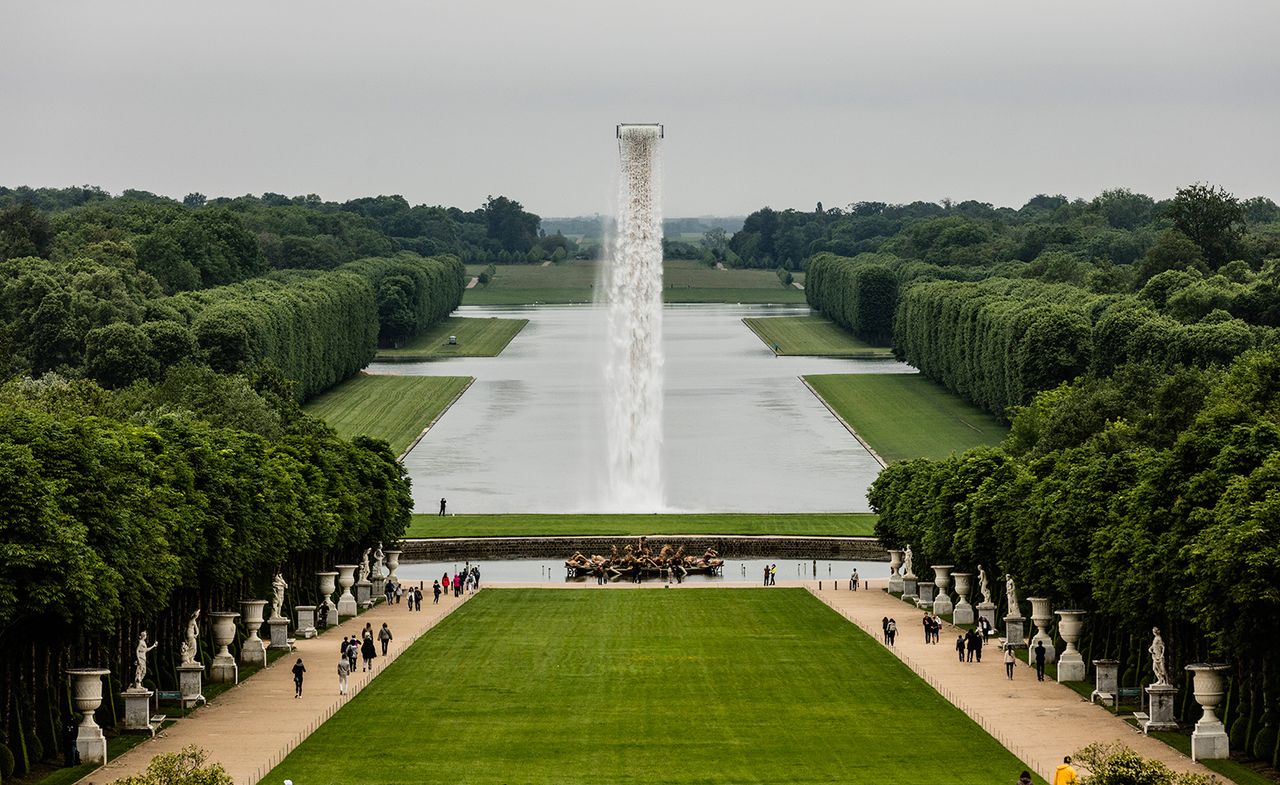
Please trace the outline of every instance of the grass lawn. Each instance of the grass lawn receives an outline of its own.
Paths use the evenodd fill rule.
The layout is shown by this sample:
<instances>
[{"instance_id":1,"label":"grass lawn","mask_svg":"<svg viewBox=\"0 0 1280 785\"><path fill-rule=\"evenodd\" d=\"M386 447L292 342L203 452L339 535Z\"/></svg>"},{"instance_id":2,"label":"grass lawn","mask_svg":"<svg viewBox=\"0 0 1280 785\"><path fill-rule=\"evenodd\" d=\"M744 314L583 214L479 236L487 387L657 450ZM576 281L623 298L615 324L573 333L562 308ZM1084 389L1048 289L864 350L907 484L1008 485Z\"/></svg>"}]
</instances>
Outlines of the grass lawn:
<instances>
[{"instance_id":1,"label":"grass lawn","mask_svg":"<svg viewBox=\"0 0 1280 785\"><path fill-rule=\"evenodd\" d=\"M471 377L411 377L372 375L362 373L306 403L304 408L307 413L324 419L344 438L365 435L387 440L397 454L409 447L422 431L438 418L471 381Z\"/></svg>"},{"instance_id":2,"label":"grass lawn","mask_svg":"<svg viewBox=\"0 0 1280 785\"><path fill-rule=\"evenodd\" d=\"M717 589L525 590L488 589L443 620L291 753L261 782L347 785L353 778L373 783L518 783L534 785L592 782L710 785L752 783L879 785L886 782L1003 783L1026 766L871 638L801 589ZM337 689L331 668L317 666L310 688Z\"/></svg>"},{"instance_id":3,"label":"grass lawn","mask_svg":"<svg viewBox=\"0 0 1280 785\"><path fill-rule=\"evenodd\" d=\"M921 457L936 459L977 446L1000 444L1009 429L993 417L920 374L852 374L848 375L817 375L803 377L839 415L885 460L890 462Z\"/></svg>"},{"instance_id":4,"label":"grass lawn","mask_svg":"<svg viewBox=\"0 0 1280 785\"><path fill-rule=\"evenodd\" d=\"M409 362L451 357L491 357L499 355L529 321L524 319L473 318L449 317L402 347L391 349L379 349L376 360ZM457 336L457 345L449 345L450 336Z\"/></svg>"},{"instance_id":5,"label":"grass lawn","mask_svg":"<svg viewBox=\"0 0 1280 785\"><path fill-rule=\"evenodd\" d=\"M688 534L783 535L844 536L872 534L876 516L871 513L724 514L599 514L565 515L523 514L438 516L430 514L414 514L406 537L562 536L569 535L611 535L626 536Z\"/></svg>"},{"instance_id":6,"label":"grass lawn","mask_svg":"<svg viewBox=\"0 0 1280 785\"><path fill-rule=\"evenodd\" d=\"M466 290L463 302L468 305L486 304L511 305L542 303L591 303L594 299L598 264L586 261L564 261L545 267L538 265L504 265L496 267L497 273L489 284ZM773 270L716 270L696 261L672 260L664 263L664 302L805 303L804 292L793 287L783 287ZM468 273L474 277L487 268L486 264L468 266ZM803 282L803 274L797 274L797 280Z\"/></svg>"},{"instance_id":7,"label":"grass lawn","mask_svg":"<svg viewBox=\"0 0 1280 785\"><path fill-rule=\"evenodd\" d=\"M778 355L818 356L881 359L894 357L889 347L873 346L857 338L846 330L825 317L816 314L790 317L746 318L742 321L771 349Z\"/></svg>"}]
</instances>

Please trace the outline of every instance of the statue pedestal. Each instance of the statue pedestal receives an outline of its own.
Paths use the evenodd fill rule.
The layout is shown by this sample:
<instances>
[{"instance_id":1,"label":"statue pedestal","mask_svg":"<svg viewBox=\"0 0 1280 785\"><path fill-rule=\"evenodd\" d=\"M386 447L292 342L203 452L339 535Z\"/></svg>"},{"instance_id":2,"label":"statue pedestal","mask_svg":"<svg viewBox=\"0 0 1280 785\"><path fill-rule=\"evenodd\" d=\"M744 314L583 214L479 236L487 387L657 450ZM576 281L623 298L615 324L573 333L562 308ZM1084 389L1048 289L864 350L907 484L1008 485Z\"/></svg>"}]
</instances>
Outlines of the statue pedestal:
<instances>
[{"instance_id":1,"label":"statue pedestal","mask_svg":"<svg viewBox=\"0 0 1280 785\"><path fill-rule=\"evenodd\" d=\"M380 576L372 579L371 584L371 593L374 598L381 597L385 597L386 585L386 579Z\"/></svg>"},{"instance_id":2,"label":"statue pedestal","mask_svg":"<svg viewBox=\"0 0 1280 785\"><path fill-rule=\"evenodd\" d=\"M1090 697L1091 702L1097 699L1102 695L1112 695L1113 707L1117 705L1119 696L1118 687L1118 678L1119 660L1102 659L1093 661L1095 672L1095 689Z\"/></svg>"},{"instance_id":3,"label":"statue pedestal","mask_svg":"<svg viewBox=\"0 0 1280 785\"><path fill-rule=\"evenodd\" d=\"M902 600L912 601L918 597L918 579L914 574L903 576L903 587Z\"/></svg>"},{"instance_id":4,"label":"statue pedestal","mask_svg":"<svg viewBox=\"0 0 1280 785\"><path fill-rule=\"evenodd\" d=\"M366 580L360 580L355 585L356 592L355 597L356 604L362 609L367 609L372 603L372 583Z\"/></svg>"},{"instance_id":5,"label":"statue pedestal","mask_svg":"<svg viewBox=\"0 0 1280 785\"><path fill-rule=\"evenodd\" d=\"M154 692L146 689L131 689L119 693L125 705L124 722L124 727L129 730L146 730L150 732L151 702Z\"/></svg>"},{"instance_id":6,"label":"statue pedestal","mask_svg":"<svg viewBox=\"0 0 1280 785\"><path fill-rule=\"evenodd\" d=\"M917 582L917 588L919 600L928 605L931 609L935 594L935 586L933 582L927 581Z\"/></svg>"},{"instance_id":7,"label":"statue pedestal","mask_svg":"<svg viewBox=\"0 0 1280 785\"><path fill-rule=\"evenodd\" d=\"M238 684L238 665L232 655L219 655L214 657L209 668L209 675L212 683Z\"/></svg>"},{"instance_id":8,"label":"statue pedestal","mask_svg":"<svg viewBox=\"0 0 1280 785\"><path fill-rule=\"evenodd\" d=\"M189 708L205 701L202 691L202 685L204 669L199 663L180 664L177 668L179 675L179 691L184 708Z\"/></svg>"},{"instance_id":9,"label":"statue pedestal","mask_svg":"<svg viewBox=\"0 0 1280 785\"><path fill-rule=\"evenodd\" d=\"M269 619L267 623L270 631L270 644L269 648L273 650L283 650L288 651L292 649L288 640L288 630L289 624L288 619L282 617Z\"/></svg>"},{"instance_id":10,"label":"statue pedestal","mask_svg":"<svg viewBox=\"0 0 1280 785\"><path fill-rule=\"evenodd\" d=\"M904 593L904 581L901 575L894 574L889 577L888 584L888 593L900 595Z\"/></svg>"},{"instance_id":11,"label":"statue pedestal","mask_svg":"<svg viewBox=\"0 0 1280 785\"><path fill-rule=\"evenodd\" d=\"M1202 720L1195 725L1191 736L1193 760L1212 759L1230 758L1229 737L1221 721L1206 722Z\"/></svg>"},{"instance_id":12,"label":"statue pedestal","mask_svg":"<svg viewBox=\"0 0 1280 785\"><path fill-rule=\"evenodd\" d=\"M266 666L266 647L263 641L256 637L251 640L246 640L242 645L240 657L240 663L248 665Z\"/></svg>"},{"instance_id":13,"label":"statue pedestal","mask_svg":"<svg viewBox=\"0 0 1280 785\"><path fill-rule=\"evenodd\" d=\"M974 608L962 597L959 602L955 604L952 614L953 618L952 620L955 625L970 625L976 622ZM935 602L935 609L937 607Z\"/></svg>"},{"instance_id":14,"label":"statue pedestal","mask_svg":"<svg viewBox=\"0 0 1280 785\"><path fill-rule=\"evenodd\" d=\"M318 633L315 626L315 606L304 606L300 605L295 607L297 622L295 629L295 635L299 638L308 639L316 636Z\"/></svg>"},{"instance_id":15,"label":"statue pedestal","mask_svg":"<svg viewBox=\"0 0 1280 785\"><path fill-rule=\"evenodd\" d=\"M1148 712L1149 718L1145 723L1143 729L1144 733L1154 730L1160 731L1167 730L1177 730L1178 726L1174 716L1175 699L1177 694L1177 689L1171 685L1153 684L1146 687L1148 698Z\"/></svg>"},{"instance_id":16,"label":"statue pedestal","mask_svg":"<svg viewBox=\"0 0 1280 785\"><path fill-rule=\"evenodd\" d=\"M1006 630L1005 637L1008 642L1020 645L1024 643L1026 639L1026 619L1019 615L1015 616L1006 616L1004 620Z\"/></svg>"},{"instance_id":17,"label":"statue pedestal","mask_svg":"<svg viewBox=\"0 0 1280 785\"><path fill-rule=\"evenodd\" d=\"M96 726L89 729L81 725L77 732L76 747L81 763L94 763L105 764L107 760L107 743L101 728Z\"/></svg>"},{"instance_id":18,"label":"statue pedestal","mask_svg":"<svg viewBox=\"0 0 1280 785\"><path fill-rule=\"evenodd\" d=\"M948 594L944 591L939 593L935 598L932 605L933 614L940 616L953 614L954 606Z\"/></svg>"}]
</instances>

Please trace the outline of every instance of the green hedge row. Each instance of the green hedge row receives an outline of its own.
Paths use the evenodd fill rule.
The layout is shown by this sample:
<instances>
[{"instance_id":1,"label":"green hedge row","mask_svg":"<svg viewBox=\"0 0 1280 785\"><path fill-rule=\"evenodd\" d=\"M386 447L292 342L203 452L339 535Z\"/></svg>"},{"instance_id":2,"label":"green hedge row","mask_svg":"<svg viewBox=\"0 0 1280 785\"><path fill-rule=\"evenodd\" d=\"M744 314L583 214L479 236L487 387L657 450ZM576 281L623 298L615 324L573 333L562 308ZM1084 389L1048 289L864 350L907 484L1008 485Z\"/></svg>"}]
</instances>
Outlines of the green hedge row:
<instances>
[{"instance_id":1,"label":"green hedge row","mask_svg":"<svg viewBox=\"0 0 1280 785\"><path fill-rule=\"evenodd\" d=\"M810 306L821 311L831 319L864 340L874 344L887 344L893 337L893 320L898 297L898 278L886 264L856 258L839 257L829 253L815 255L808 263L805 283L806 297Z\"/></svg>"},{"instance_id":2,"label":"green hedge row","mask_svg":"<svg viewBox=\"0 0 1280 785\"><path fill-rule=\"evenodd\" d=\"M339 269L358 273L369 281L376 294L379 319L378 341L380 346L396 346L413 337L446 317L461 304L467 278L465 267L455 256L428 258L402 253L394 257L362 259L345 265Z\"/></svg>"}]
</instances>

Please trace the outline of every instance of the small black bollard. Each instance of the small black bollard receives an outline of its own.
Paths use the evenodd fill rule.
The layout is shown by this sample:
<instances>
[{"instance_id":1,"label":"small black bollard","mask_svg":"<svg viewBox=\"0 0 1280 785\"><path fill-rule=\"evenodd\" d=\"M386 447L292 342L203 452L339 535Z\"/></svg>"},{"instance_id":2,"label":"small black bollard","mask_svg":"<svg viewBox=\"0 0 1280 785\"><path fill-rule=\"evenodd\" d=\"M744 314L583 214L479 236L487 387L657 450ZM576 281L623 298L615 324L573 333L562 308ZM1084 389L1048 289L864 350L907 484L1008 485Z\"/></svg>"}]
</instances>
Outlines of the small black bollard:
<instances>
[{"instance_id":1,"label":"small black bollard","mask_svg":"<svg viewBox=\"0 0 1280 785\"><path fill-rule=\"evenodd\" d=\"M822 581L820 580L818 586L820 592L822 589Z\"/></svg>"}]
</instances>

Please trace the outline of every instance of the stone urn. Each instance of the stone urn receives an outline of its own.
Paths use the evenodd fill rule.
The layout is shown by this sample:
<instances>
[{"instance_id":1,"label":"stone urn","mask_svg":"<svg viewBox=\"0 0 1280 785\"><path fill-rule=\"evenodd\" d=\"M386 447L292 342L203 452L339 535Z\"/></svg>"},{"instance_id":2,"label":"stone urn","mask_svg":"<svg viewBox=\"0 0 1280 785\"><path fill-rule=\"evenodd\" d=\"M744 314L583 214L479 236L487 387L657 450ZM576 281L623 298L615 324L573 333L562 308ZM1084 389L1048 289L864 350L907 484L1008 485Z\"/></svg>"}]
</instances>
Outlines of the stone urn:
<instances>
[{"instance_id":1,"label":"stone urn","mask_svg":"<svg viewBox=\"0 0 1280 785\"><path fill-rule=\"evenodd\" d=\"M265 645L259 635L264 619L265 608L267 601L259 599L247 599L241 601L243 623L246 631L246 638L243 643L241 649L240 661L245 664L266 665L265 650Z\"/></svg>"},{"instance_id":2,"label":"stone urn","mask_svg":"<svg viewBox=\"0 0 1280 785\"><path fill-rule=\"evenodd\" d=\"M241 614L229 612L211 612L213 640L217 651L210 665L210 680L216 683L238 683L238 666L228 647L235 640L236 630L235 622Z\"/></svg>"},{"instance_id":3,"label":"stone urn","mask_svg":"<svg viewBox=\"0 0 1280 785\"><path fill-rule=\"evenodd\" d=\"M935 577L934 582L936 589L933 605L933 612L937 615L950 615L953 609L953 605L948 590L951 582L950 575L954 565L931 565Z\"/></svg>"},{"instance_id":4,"label":"stone urn","mask_svg":"<svg viewBox=\"0 0 1280 785\"><path fill-rule=\"evenodd\" d=\"M888 592L895 594L902 594L904 590L904 585L903 578L898 571L902 564L903 551L899 549L889 549L888 551L890 558L889 564L891 573L888 582Z\"/></svg>"},{"instance_id":5,"label":"stone urn","mask_svg":"<svg viewBox=\"0 0 1280 785\"><path fill-rule=\"evenodd\" d=\"M356 600L350 589L355 585L354 574L359 565L336 565L338 572L338 584L343 588L337 604L337 611L340 616L355 616L358 612Z\"/></svg>"},{"instance_id":6,"label":"stone urn","mask_svg":"<svg viewBox=\"0 0 1280 785\"><path fill-rule=\"evenodd\" d=\"M1229 757L1229 738L1221 721L1217 717L1215 712L1225 693L1224 674L1229 669L1228 665L1216 663L1196 663L1184 667L1194 675L1193 694L1203 711L1202 716L1193 729L1192 738L1192 760Z\"/></svg>"},{"instance_id":7,"label":"stone urn","mask_svg":"<svg viewBox=\"0 0 1280 785\"><path fill-rule=\"evenodd\" d=\"M82 762L107 763L107 749L106 740L101 728L94 721L94 714L103 701L103 677L110 675L109 669L93 668L77 668L66 671L72 680L72 697L76 710L82 714L82 719L77 731L76 746Z\"/></svg>"},{"instance_id":8,"label":"stone urn","mask_svg":"<svg viewBox=\"0 0 1280 785\"><path fill-rule=\"evenodd\" d=\"M389 582L394 583L398 582L397 571L399 564L399 559L403 552L400 550L390 550L385 552L386 562L388 573L386 577Z\"/></svg>"},{"instance_id":9,"label":"stone urn","mask_svg":"<svg viewBox=\"0 0 1280 785\"><path fill-rule=\"evenodd\" d=\"M953 623L957 625L966 625L975 623L975 615L973 606L969 603L968 596L971 590L971 582L973 577L972 573L952 573L957 599L953 611Z\"/></svg>"},{"instance_id":10,"label":"stone urn","mask_svg":"<svg viewBox=\"0 0 1280 785\"><path fill-rule=\"evenodd\" d=\"M328 626L336 625L339 620L337 607L331 598L336 588L336 580L338 576L338 572L321 571L316 573L319 580L319 588L321 596L321 605L328 607L327 620Z\"/></svg>"},{"instance_id":11,"label":"stone urn","mask_svg":"<svg viewBox=\"0 0 1280 785\"><path fill-rule=\"evenodd\" d=\"M1065 647L1060 656L1057 667L1057 682L1073 682L1086 681L1087 669L1081 654L1075 645L1079 638L1083 627L1083 617L1087 614L1083 610L1056 610L1059 617L1058 633L1065 643Z\"/></svg>"},{"instance_id":12,"label":"stone urn","mask_svg":"<svg viewBox=\"0 0 1280 785\"><path fill-rule=\"evenodd\" d=\"M1032 597L1027 599L1032 605L1031 618L1036 628L1036 632L1029 642L1029 651L1034 652L1037 643L1044 643L1046 664L1054 662L1055 650L1052 637L1047 633L1053 615L1050 609L1050 602L1049 598Z\"/></svg>"}]
</instances>

